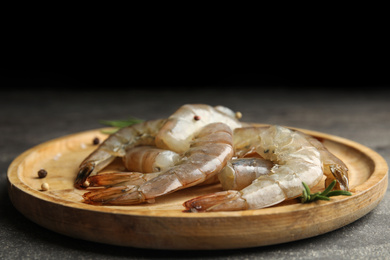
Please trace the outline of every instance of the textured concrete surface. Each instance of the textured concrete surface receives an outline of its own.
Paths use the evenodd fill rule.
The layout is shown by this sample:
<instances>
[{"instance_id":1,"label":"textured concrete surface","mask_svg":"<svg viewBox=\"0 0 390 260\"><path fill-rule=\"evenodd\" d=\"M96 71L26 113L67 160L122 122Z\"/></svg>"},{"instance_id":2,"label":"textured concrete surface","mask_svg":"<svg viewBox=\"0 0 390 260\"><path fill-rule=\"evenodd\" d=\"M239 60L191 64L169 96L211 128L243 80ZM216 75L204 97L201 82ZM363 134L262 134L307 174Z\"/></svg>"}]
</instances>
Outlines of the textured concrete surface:
<instances>
[{"instance_id":1,"label":"textured concrete surface","mask_svg":"<svg viewBox=\"0 0 390 260\"><path fill-rule=\"evenodd\" d=\"M102 119L122 119L132 116L145 119L153 119L167 116L184 103L206 103L212 105L224 105L242 112L245 121L285 125L324 132L356 141L375 150L390 163L390 110L389 91L379 88L367 88L363 91L352 91L321 88L317 90L297 89L291 87L219 88L198 88L192 86L182 90L163 88L156 90L117 90L91 91L13 90L1 92L0 115L0 259L108 259L174 259L181 258L194 259L198 258L209 259L379 259L390 259L390 192L386 193L385 197L375 209L360 219L335 231L315 237L289 243L264 247L235 250L213 251L162 251L120 247L78 240L58 234L41 227L27 219L15 209L9 199L6 187L6 175L7 169L12 160L25 150L48 140L72 133L101 127L98 121Z\"/></svg>"}]
</instances>

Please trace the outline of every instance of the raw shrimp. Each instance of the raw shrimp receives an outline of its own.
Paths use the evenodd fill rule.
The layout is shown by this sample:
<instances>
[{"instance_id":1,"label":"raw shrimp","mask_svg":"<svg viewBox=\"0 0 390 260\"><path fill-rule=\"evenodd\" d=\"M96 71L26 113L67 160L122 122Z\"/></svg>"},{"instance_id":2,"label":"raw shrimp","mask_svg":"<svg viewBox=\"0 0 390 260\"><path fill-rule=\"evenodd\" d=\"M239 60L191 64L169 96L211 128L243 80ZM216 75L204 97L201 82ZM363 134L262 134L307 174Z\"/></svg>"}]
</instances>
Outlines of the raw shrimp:
<instances>
[{"instance_id":1,"label":"raw shrimp","mask_svg":"<svg viewBox=\"0 0 390 260\"><path fill-rule=\"evenodd\" d=\"M94 175L110 163L117 157L123 157L127 149L140 145L154 145L160 148L171 150L178 153L183 153L189 149L191 141L196 133L203 127L208 124L216 122L226 123L232 129L246 125L238 121L233 111L226 107L220 106L213 107L201 104L195 104L191 105L184 105L167 119L160 119L141 123L124 128L113 134L105 141L81 163L75 182L75 188L83 188L83 185L89 175Z\"/></svg>"},{"instance_id":2,"label":"raw shrimp","mask_svg":"<svg viewBox=\"0 0 390 260\"><path fill-rule=\"evenodd\" d=\"M263 132L269 128L269 126L259 127L254 126L250 126L248 127L238 128L234 129L233 134L233 142L235 154L236 157L241 158L256 155L254 154L258 155L256 151L256 147L257 147L260 140L259 138L259 134Z\"/></svg>"},{"instance_id":3,"label":"raw shrimp","mask_svg":"<svg viewBox=\"0 0 390 260\"><path fill-rule=\"evenodd\" d=\"M218 178L222 186L222 190L240 190L246 187L252 183L256 179L262 175L266 175L270 173L272 168L274 164L270 161L262 158L239 158L230 160L220 173L219 171Z\"/></svg>"},{"instance_id":4,"label":"raw shrimp","mask_svg":"<svg viewBox=\"0 0 390 260\"><path fill-rule=\"evenodd\" d=\"M125 168L131 172L138 172L147 173L158 172L163 171L173 166L178 162L180 158L179 154L169 150L162 149L152 146L139 146L127 150L125 156L122 158Z\"/></svg>"},{"instance_id":5,"label":"raw shrimp","mask_svg":"<svg viewBox=\"0 0 390 260\"><path fill-rule=\"evenodd\" d=\"M314 137L297 130L291 130L302 136L319 151L323 168L324 174L326 177L326 186L328 186L333 180L337 180L336 188L344 190L349 190L348 167L338 158L327 149L319 140ZM234 142L235 156L240 157L246 157L251 155L256 154L256 143L258 142L260 133L268 129L268 127L247 127L243 128L238 128L234 130Z\"/></svg>"},{"instance_id":6,"label":"raw shrimp","mask_svg":"<svg viewBox=\"0 0 390 260\"><path fill-rule=\"evenodd\" d=\"M79 171L76 178L75 183L75 188L81 188L89 175L93 175L98 173L102 169L113 161L117 157L123 157L126 153L126 149L139 145L154 145L155 136L167 120L164 119L147 121L124 128L111 135L93 152L83 161L79 167Z\"/></svg>"},{"instance_id":7,"label":"raw shrimp","mask_svg":"<svg viewBox=\"0 0 390 260\"><path fill-rule=\"evenodd\" d=\"M156 137L156 146L162 148L174 151L180 153L187 151L193 138L195 133L199 131L203 127L211 123L218 122L226 124L233 130L248 125L238 121L233 111L226 107L220 106L213 107L201 104L191 105L193 104L184 105L171 116L168 119L167 123L162 128Z\"/></svg>"},{"instance_id":8,"label":"raw shrimp","mask_svg":"<svg viewBox=\"0 0 390 260\"><path fill-rule=\"evenodd\" d=\"M205 126L196 134L194 140L191 142L189 150L184 153L179 163L156 177L139 185L133 185L107 188L107 189L90 192L83 195L86 203L94 204L113 205L126 205L137 204L145 202L153 202L155 198L184 188L193 186L203 182L217 173L222 169L231 158L233 154L232 137L232 131L230 127L223 123L213 123Z\"/></svg>"},{"instance_id":9,"label":"raw shrimp","mask_svg":"<svg viewBox=\"0 0 390 260\"><path fill-rule=\"evenodd\" d=\"M124 185L138 185L151 179L158 176L162 172L174 166L180 159L180 155L172 151L161 149L151 146L139 146L127 150L125 155L122 159L124 165L129 172L108 172L87 177L88 187L94 187L107 186L105 187Z\"/></svg>"},{"instance_id":10,"label":"raw shrimp","mask_svg":"<svg viewBox=\"0 0 390 260\"><path fill-rule=\"evenodd\" d=\"M269 175L262 175L255 180L248 186L240 191L230 190L198 197L185 202L183 205L189 210L194 212L211 211L229 211L236 210L257 209L277 204L289 198L293 198L299 196L302 192L302 182L304 182L310 187L314 186L323 178L322 164L319 151L302 135L296 132L280 126L271 126L271 127L258 130L256 152L262 157L275 163Z\"/></svg>"},{"instance_id":11,"label":"raw shrimp","mask_svg":"<svg viewBox=\"0 0 390 260\"><path fill-rule=\"evenodd\" d=\"M319 140L314 137L297 130L292 130L297 134L301 135L320 152L320 156L322 164L323 172L326 177L325 186L328 186L333 180L337 180L336 189L349 190L348 168L342 161L326 149L326 148ZM270 127L265 126L263 127L252 127L238 128L234 130L233 140L235 153L235 157L259 156L256 151L257 144L259 140L259 135ZM219 174L221 183L223 183L223 190L232 189L238 190L236 183L243 181L249 185L251 181L256 180L256 175L252 174L251 175L248 167L236 174L234 167L229 169L229 163L223 171L225 175ZM263 169L258 169L254 168L254 171L263 171ZM239 163L243 163L246 161L244 160Z\"/></svg>"},{"instance_id":12,"label":"raw shrimp","mask_svg":"<svg viewBox=\"0 0 390 260\"><path fill-rule=\"evenodd\" d=\"M265 175L270 173L270 171L274 164L270 161L263 158L256 152L256 146L259 141L259 133L267 129L268 127L253 127L238 128L234 129L233 133L234 159L230 160L224 168L218 175L219 180L222 185L222 190L240 190L251 184L251 182L258 178L261 175Z\"/></svg>"}]
</instances>

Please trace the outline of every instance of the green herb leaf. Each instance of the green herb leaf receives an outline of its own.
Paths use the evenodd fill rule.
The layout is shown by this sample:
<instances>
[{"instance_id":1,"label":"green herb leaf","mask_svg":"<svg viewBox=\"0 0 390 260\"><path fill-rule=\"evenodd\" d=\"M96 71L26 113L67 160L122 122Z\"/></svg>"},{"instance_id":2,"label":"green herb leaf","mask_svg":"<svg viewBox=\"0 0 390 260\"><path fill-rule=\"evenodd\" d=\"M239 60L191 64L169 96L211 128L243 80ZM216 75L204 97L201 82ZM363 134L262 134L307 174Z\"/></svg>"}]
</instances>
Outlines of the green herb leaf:
<instances>
[{"instance_id":1,"label":"green herb leaf","mask_svg":"<svg viewBox=\"0 0 390 260\"><path fill-rule=\"evenodd\" d=\"M329 197L321 195L317 195L315 198L315 200L325 200L329 201L331 199Z\"/></svg>"},{"instance_id":2,"label":"green herb leaf","mask_svg":"<svg viewBox=\"0 0 390 260\"><path fill-rule=\"evenodd\" d=\"M305 188L304 190L303 188L303 195L299 198L301 198L301 203L305 203L308 199L308 195Z\"/></svg>"},{"instance_id":3,"label":"green herb leaf","mask_svg":"<svg viewBox=\"0 0 390 260\"><path fill-rule=\"evenodd\" d=\"M302 194L300 197L301 203L306 203L318 200L325 200L329 201L331 196L339 196L341 195L346 196L350 196L353 194L349 192L341 190L332 190L336 184L337 180L333 180L329 185L323 192L316 192L318 193L311 194L310 189L306 183L302 182L302 184L304 187Z\"/></svg>"},{"instance_id":4,"label":"green herb leaf","mask_svg":"<svg viewBox=\"0 0 390 260\"><path fill-rule=\"evenodd\" d=\"M328 196L341 196L339 195L347 196L351 196L352 194L352 193L347 191L341 190L335 190L330 192L329 191Z\"/></svg>"},{"instance_id":5,"label":"green herb leaf","mask_svg":"<svg viewBox=\"0 0 390 260\"><path fill-rule=\"evenodd\" d=\"M119 129L136 124L143 122L145 120L137 119L139 118L130 117L129 119L125 120L101 120L98 122L102 124L108 126L115 127L115 129L111 129L107 130L108 129L101 130L102 133L108 134L112 134L118 131Z\"/></svg>"},{"instance_id":6,"label":"green herb leaf","mask_svg":"<svg viewBox=\"0 0 390 260\"><path fill-rule=\"evenodd\" d=\"M306 193L308 198L309 196L310 198L310 189L306 183L302 182L303 185Z\"/></svg>"},{"instance_id":7,"label":"green herb leaf","mask_svg":"<svg viewBox=\"0 0 390 260\"><path fill-rule=\"evenodd\" d=\"M116 128L112 129L103 129L100 131L101 133L110 135L113 134L119 130L121 128Z\"/></svg>"},{"instance_id":8,"label":"green herb leaf","mask_svg":"<svg viewBox=\"0 0 390 260\"><path fill-rule=\"evenodd\" d=\"M129 126L135 124L143 122L143 120L131 117L132 118L130 118L126 120L100 120L99 122L104 125L116 127L121 128Z\"/></svg>"},{"instance_id":9,"label":"green herb leaf","mask_svg":"<svg viewBox=\"0 0 390 260\"><path fill-rule=\"evenodd\" d=\"M334 187L335 186L337 181L335 180L333 180L332 183L328 184L330 185L320 194L326 196Z\"/></svg>"}]
</instances>

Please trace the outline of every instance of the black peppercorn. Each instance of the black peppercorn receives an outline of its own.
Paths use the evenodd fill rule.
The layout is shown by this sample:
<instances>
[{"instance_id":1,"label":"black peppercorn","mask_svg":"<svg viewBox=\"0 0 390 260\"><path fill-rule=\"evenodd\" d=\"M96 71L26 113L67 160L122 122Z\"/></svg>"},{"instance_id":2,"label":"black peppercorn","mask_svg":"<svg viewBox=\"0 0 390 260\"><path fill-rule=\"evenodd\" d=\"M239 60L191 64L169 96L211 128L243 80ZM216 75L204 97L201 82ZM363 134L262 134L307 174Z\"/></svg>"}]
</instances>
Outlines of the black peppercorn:
<instances>
[{"instance_id":1,"label":"black peppercorn","mask_svg":"<svg viewBox=\"0 0 390 260\"><path fill-rule=\"evenodd\" d=\"M43 169L40 169L38 172L38 177L41 178L45 178L47 175L47 171Z\"/></svg>"},{"instance_id":2,"label":"black peppercorn","mask_svg":"<svg viewBox=\"0 0 390 260\"><path fill-rule=\"evenodd\" d=\"M98 137L95 137L93 140L93 145L96 145L100 143L100 141Z\"/></svg>"}]
</instances>

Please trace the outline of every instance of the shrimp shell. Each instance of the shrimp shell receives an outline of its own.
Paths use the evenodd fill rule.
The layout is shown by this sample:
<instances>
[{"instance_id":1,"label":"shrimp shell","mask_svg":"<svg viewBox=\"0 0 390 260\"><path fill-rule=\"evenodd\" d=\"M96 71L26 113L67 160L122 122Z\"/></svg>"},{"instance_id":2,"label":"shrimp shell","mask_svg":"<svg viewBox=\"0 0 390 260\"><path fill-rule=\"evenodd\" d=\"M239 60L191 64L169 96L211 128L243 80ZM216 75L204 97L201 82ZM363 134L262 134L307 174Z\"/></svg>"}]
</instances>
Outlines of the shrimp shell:
<instances>
[{"instance_id":1,"label":"shrimp shell","mask_svg":"<svg viewBox=\"0 0 390 260\"><path fill-rule=\"evenodd\" d=\"M118 186L135 185L139 185L152 179L158 176L162 172L150 173L145 174L138 172L108 172L96 175L88 177L89 187L109 187Z\"/></svg>"},{"instance_id":2,"label":"shrimp shell","mask_svg":"<svg viewBox=\"0 0 390 260\"><path fill-rule=\"evenodd\" d=\"M241 158L245 157L249 154L253 154L256 153L256 148L260 140L259 138L259 134L263 132L269 128L268 126L262 127L250 126L248 127L238 128L234 129L233 134L233 142L234 146L235 154L236 157Z\"/></svg>"},{"instance_id":3,"label":"shrimp shell","mask_svg":"<svg viewBox=\"0 0 390 260\"><path fill-rule=\"evenodd\" d=\"M180 155L170 150L160 149L153 146L139 146L127 150L126 155L122 157L125 168L131 172L135 172L148 173L164 171L169 168L175 165L180 160Z\"/></svg>"},{"instance_id":4,"label":"shrimp shell","mask_svg":"<svg viewBox=\"0 0 390 260\"><path fill-rule=\"evenodd\" d=\"M240 190L246 187L251 184L254 180L263 175L270 174L272 168L274 164L270 161L262 158L239 158L239 159L231 159L223 169L218 175L219 180L222 185L222 190Z\"/></svg>"}]
</instances>

